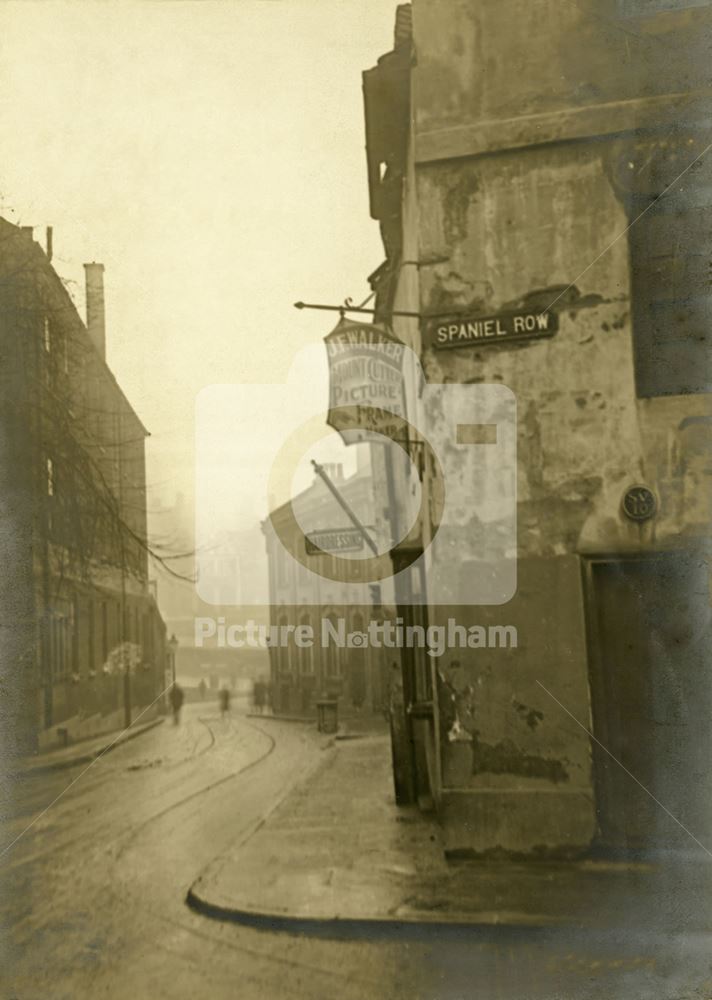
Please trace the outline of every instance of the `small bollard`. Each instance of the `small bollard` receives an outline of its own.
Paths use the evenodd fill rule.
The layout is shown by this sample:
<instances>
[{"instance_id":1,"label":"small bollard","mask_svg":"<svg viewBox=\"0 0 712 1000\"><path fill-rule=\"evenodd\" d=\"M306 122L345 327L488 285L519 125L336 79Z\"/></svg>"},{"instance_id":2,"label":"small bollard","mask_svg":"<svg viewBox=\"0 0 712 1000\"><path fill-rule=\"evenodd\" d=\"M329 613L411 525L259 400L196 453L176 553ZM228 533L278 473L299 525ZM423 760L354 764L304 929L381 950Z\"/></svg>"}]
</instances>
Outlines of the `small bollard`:
<instances>
[{"instance_id":1,"label":"small bollard","mask_svg":"<svg viewBox=\"0 0 712 1000\"><path fill-rule=\"evenodd\" d=\"M333 699L323 699L316 702L317 712L317 727L319 732L330 734L336 733L338 729L338 701Z\"/></svg>"}]
</instances>

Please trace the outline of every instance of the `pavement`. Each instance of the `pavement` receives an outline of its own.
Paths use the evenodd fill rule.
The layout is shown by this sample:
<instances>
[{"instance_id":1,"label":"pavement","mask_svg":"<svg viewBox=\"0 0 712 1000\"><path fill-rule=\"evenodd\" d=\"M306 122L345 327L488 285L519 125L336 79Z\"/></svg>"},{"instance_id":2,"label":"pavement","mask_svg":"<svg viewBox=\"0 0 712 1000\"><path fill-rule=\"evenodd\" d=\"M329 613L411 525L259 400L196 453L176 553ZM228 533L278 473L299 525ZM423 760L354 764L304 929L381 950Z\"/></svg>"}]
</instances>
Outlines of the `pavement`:
<instances>
[{"instance_id":1,"label":"pavement","mask_svg":"<svg viewBox=\"0 0 712 1000\"><path fill-rule=\"evenodd\" d=\"M302 780L260 825L209 865L191 887L186 898L190 908L215 919L274 930L349 933L358 925L505 925L524 928L626 928L631 926L684 931L708 931L712 923L708 901L709 867L701 878L699 858L678 867L589 859L576 862L447 861L436 819L394 805L388 733L380 731L347 734L356 738L331 743L317 769Z\"/></svg>"},{"instance_id":2,"label":"pavement","mask_svg":"<svg viewBox=\"0 0 712 1000\"><path fill-rule=\"evenodd\" d=\"M86 739L62 748L21 758L14 762L13 770L20 774L40 773L47 771L64 769L91 762L156 727L164 722L164 717L159 717L144 723L137 723L126 729L105 733L93 738Z\"/></svg>"},{"instance_id":3,"label":"pavement","mask_svg":"<svg viewBox=\"0 0 712 1000\"><path fill-rule=\"evenodd\" d=\"M302 933L298 920L210 919L184 905L188 892L213 868L213 859L235 860L239 846L255 845L296 795L348 775L350 783L335 790L328 816L323 796L293 815L295 843L283 857L290 862L321 835L327 838L330 859L316 858L318 878L328 864L338 870L336 840L359 836L360 848L388 884L388 897L398 901L409 887L427 892L411 874L383 873L388 864L382 848L385 830L394 838L391 865L410 861L408 840L418 866L423 848L419 815L397 812L392 808L388 746L382 731L363 735L338 742L317 732L314 724L285 724L275 719L222 718L215 704L185 705L180 726L160 725L74 775L51 769L0 788L0 997L33 1000L110 997L114 1000L190 1000L208 995L214 1000L321 999L467 1000L634 1000L712 998L709 935L644 932L634 926L602 935L586 929L447 923L436 913L437 927L390 918L361 929L348 920L352 899L343 900L343 925L327 921L326 933ZM445 881L438 886L451 915L456 893ZM344 801L352 792L359 800L360 829ZM372 791L380 800L380 828L374 828ZM403 892L395 895L392 880L401 877ZM365 866L355 862L353 882ZM405 846L398 831L408 831Z\"/></svg>"}]
</instances>

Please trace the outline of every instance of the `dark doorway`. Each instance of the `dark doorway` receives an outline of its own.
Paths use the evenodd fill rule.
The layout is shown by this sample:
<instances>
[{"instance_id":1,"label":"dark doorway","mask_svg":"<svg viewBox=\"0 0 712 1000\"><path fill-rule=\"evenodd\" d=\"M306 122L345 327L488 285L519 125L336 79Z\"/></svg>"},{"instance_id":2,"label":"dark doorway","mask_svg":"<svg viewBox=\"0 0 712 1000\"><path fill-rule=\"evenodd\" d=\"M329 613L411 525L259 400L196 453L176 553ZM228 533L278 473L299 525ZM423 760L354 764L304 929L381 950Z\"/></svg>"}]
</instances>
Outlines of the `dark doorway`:
<instances>
[{"instance_id":1,"label":"dark doorway","mask_svg":"<svg viewBox=\"0 0 712 1000\"><path fill-rule=\"evenodd\" d=\"M694 840L667 814L666 809L704 845L709 839L711 806L709 771L712 707L709 647L710 635L710 610L707 566L700 555L676 552L632 559L589 561L586 566L590 661L590 677L594 732L593 755L600 843L603 848L625 853L699 849Z\"/></svg>"}]
</instances>

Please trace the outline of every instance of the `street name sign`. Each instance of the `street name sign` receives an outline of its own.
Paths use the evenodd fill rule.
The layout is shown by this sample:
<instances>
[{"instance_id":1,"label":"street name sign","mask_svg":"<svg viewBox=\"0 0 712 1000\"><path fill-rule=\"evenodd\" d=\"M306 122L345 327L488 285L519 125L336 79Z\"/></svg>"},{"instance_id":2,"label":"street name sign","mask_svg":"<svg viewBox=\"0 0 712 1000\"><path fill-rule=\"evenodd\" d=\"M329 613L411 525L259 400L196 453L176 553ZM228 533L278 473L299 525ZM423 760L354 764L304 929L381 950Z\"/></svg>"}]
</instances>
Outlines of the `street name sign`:
<instances>
[{"instance_id":1,"label":"street name sign","mask_svg":"<svg viewBox=\"0 0 712 1000\"><path fill-rule=\"evenodd\" d=\"M550 310L531 310L527 311L510 311L487 316L465 315L443 322L438 322L431 325L432 342L437 349L458 348L475 345L482 346L493 343L534 339L553 335L558 330L558 314Z\"/></svg>"},{"instance_id":2,"label":"street name sign","mask_svg":"<svg viewBox=\"0 0 712 1000\"><path fill-rule=\"evenodd\" d=\"M363 550L364 541L362 533L356 528L348 528L314 531L305 536L306 554L311 555L319 555L325 552L354 552Z\"/></svg>"}]
</instances>

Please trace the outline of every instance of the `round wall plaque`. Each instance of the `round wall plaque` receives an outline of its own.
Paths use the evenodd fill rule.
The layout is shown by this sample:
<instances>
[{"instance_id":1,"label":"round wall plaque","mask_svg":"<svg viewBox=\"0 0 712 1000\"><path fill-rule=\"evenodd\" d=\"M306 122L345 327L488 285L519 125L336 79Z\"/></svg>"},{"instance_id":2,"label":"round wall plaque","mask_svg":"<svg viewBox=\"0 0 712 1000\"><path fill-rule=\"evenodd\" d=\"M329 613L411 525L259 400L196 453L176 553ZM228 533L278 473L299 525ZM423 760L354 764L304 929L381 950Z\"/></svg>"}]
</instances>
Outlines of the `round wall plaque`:
<instances>
[{"instance_id":1,"label":"round wall plaque","mask_svg":"<svg viewBox=\"0 0 712 1000\"><path fill-rule=\"evenodd\" d=\"M643 522L653 517L657 510L657 500L654 493L648 487L636 485L629 488L623 496L622 505L624 514L630 519L637 522Z\"/></svg>"}]
</instances>

